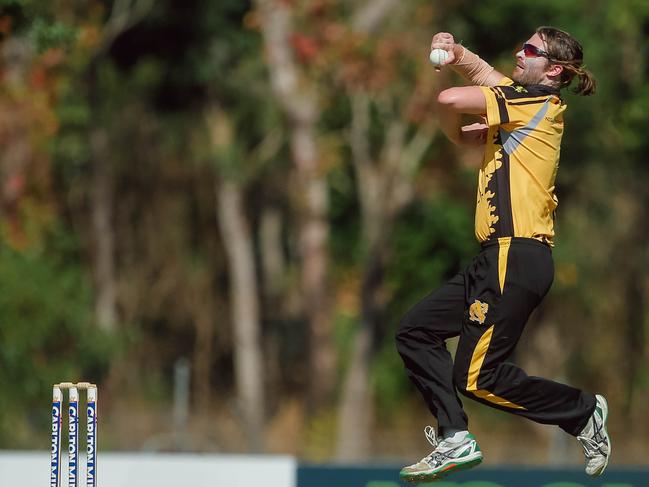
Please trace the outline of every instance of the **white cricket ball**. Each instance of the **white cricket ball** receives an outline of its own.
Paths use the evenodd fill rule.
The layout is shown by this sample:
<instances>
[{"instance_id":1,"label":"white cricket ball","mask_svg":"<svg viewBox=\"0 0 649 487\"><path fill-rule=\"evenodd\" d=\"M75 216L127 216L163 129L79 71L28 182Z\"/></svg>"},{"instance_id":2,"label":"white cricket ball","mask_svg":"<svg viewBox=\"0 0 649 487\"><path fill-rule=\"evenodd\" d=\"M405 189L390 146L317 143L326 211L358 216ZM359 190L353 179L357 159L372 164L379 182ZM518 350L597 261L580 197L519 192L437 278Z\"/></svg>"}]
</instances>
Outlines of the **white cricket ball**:
<instances>
[{"instance_id":1,"label":"white cricket ball","mask_svg":"<svg viewBox=\"0 0 649 487\"><path fill-rule=\"evenodd\" d=\"M431 51L429 57L432 64L437 67L442 65L448 58L448 52L443 49L436 48Z\"/></svg>"}]
</instances>

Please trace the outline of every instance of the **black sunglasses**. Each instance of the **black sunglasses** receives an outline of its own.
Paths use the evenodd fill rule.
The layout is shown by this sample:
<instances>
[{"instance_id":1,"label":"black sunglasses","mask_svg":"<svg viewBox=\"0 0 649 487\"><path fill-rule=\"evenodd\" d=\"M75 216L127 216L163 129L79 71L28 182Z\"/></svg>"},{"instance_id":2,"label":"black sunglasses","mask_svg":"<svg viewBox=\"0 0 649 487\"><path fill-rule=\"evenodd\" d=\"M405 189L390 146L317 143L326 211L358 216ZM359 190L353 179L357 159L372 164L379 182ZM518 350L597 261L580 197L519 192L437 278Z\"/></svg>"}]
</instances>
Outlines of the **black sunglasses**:
<instances>
[{"instance_id":1,"label":"black sunglasses","mask_svg":"<svg viewBox=\"0 0 649 487\"><path fill-rule=\"evenodd\" d=\"M552 59L549 54L549 53L529 43L525 43L522 48L524 55L529 58L544 57L550 60Z\"/></svg>"}]
</instances>

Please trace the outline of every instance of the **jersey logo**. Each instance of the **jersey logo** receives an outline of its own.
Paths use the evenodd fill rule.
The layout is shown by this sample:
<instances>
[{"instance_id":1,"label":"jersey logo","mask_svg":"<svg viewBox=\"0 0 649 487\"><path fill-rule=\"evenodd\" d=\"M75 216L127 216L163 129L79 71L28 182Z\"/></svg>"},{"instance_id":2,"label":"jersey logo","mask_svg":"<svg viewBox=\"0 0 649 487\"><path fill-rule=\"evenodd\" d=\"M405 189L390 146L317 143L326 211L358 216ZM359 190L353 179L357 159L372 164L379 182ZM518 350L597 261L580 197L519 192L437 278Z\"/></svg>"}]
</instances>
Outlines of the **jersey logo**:
<instances>
[{"instance_id":1,"label":"jersey logo","mask_svg":"<svg viewBox=\"0 0 649 487\"><path fill-rule=\"evenodd\" d=\"M480 324L484 324L489 307L488 303L483 303L476 299L473 304L470 305L469 310L469 319Z\"/></svg>"},{"instance_id":2,"label":"jersey logo","mask_svg":"<svg viewBox=\"0 0 649 487\"><path fill-rule=\"evenodd\" d=\"M527 91L523 86L519 85L518 85L513 89L518 93L527 93Z\"/></svg>"}]
</instances>

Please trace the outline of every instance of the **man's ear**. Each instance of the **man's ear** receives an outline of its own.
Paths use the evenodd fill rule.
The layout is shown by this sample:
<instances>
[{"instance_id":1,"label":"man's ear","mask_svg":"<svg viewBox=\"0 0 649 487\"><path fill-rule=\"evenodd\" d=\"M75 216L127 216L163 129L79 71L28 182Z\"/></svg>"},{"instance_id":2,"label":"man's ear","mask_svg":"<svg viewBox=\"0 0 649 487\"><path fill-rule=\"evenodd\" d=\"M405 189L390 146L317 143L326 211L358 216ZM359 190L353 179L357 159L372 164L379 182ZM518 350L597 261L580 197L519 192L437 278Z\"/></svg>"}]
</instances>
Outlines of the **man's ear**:
<instances>
[{"instance_id":1,"label":"man's ear","mask_svg":"<svg viewBox=\"0 0 649 487\"><path fill-rule=\"evenodd\" d=\"M557 64L550 64L546 73L548 77L557 77L561 75L564 69L563 65Z\"/></svg>"}]
</instances>

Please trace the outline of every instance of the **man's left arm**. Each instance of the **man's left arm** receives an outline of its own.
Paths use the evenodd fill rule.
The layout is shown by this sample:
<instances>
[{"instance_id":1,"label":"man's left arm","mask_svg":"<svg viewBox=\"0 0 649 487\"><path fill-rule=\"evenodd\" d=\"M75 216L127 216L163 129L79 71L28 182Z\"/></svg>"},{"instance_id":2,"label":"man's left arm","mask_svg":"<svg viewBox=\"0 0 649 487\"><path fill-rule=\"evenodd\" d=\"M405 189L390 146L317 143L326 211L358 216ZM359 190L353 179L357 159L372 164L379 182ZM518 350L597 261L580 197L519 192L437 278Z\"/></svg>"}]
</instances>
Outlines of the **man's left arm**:
<instances>
[{"instance_id":1,"label":"man's left arm","mask_svg":"<svg viewBox=\"0 0 649 487\"><path fill-rule=\"evenodd\" d=\"M440 127L446 136L456 145L471 144L475 144L475 137L466 137L467 131L463 131L461 126L462 118L462 114L486 115L487 111L487 102L483 91L480 87L474 86L467 86L465 87L455 87L442 91L437 98ZM484 125L484 131L488 127Z\"/></svg>"}]
</instances>

